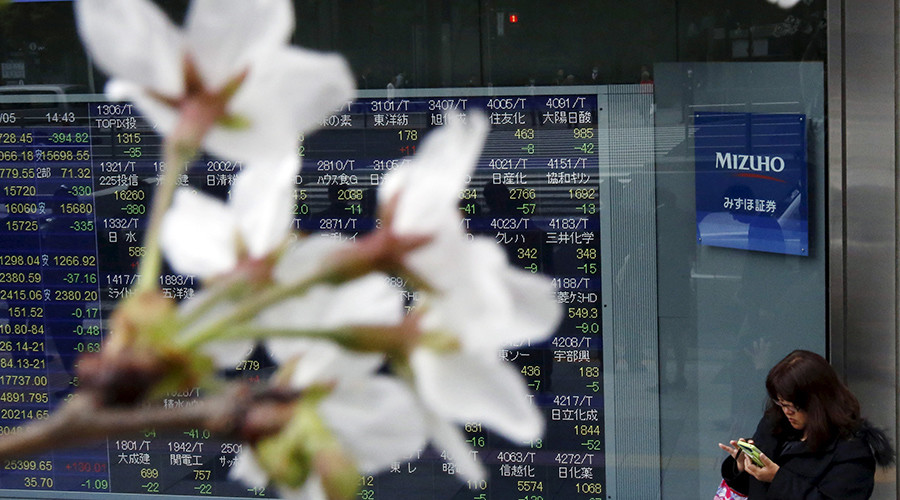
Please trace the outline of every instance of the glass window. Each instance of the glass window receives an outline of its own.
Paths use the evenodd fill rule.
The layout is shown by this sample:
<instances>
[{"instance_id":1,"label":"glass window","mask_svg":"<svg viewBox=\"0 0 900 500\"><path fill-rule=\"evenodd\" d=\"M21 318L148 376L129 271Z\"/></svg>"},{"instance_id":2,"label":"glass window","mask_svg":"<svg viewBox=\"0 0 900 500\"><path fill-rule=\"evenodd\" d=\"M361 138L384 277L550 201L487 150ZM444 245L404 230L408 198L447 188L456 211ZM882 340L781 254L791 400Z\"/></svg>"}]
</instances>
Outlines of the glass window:
<instances>
[{"instance_id":1,"label":"glass window","mask_svg":"<svg viewBox=\"0 0 900 500\"><path fill-rule=\"evenodd\" d=\"M462 480L434 447L378 476L362 478L363 498L451 499L695 498L714 495L722 454L715 443L752 434L765 402L764 377L771 365L795 348L826 351L825 0L802 0L787 11L765 1L655 0L638 3L578 0L556 5L530 0L295 0L295 45L344 54L355 73L360 97L324 121L322 131L303 137L298 149L306 166L297 188L296 228L355 237L373 228L372 200L381 175L409 157L446 111L485 112L493 126L476 174L459 198L464 227L472 234L493 238L521 268L553 276L566 317L553 339L539 345L512 346L499 354L520 369L547 421L546 437L538 442L510 443L473 421L460 425L474 453L487 464L491 476L485 483ZM12 363L39 362L36 406L20 402L0 422L4 434L38 411L55 409L71 394L76 353L98 349L107 324L100 320L127 291L143 216L159 166L159 137L137 111L101 97L106 79L80 47L69 1L18 1L5 6L0 17L0 167L0 176L5 272L41 271L40 259L95 258L82 272L98 285L89 306L55 310L40 321L28 308L47 306L43 297L27 297L29 287L6 286L25 301L2 300L1 342L27 331L41 342L39 351L25 356L5 356L0 375L14 373ZM263 493L225 480L238 446L196 431L187 438L151 434L38 458L34 469L11 466L0 471L0 497L45 497L49 489L71 498L89 498L96 492L179 495L251 496ZM185 182L223 197L239 164L206 156ZM235 371L243 377L266 377L268 358L261 350ZM180 23L189 1L159 0L158 5ZM172 297L189 294L190 278L171 275ZM86 138L57 149L51 141L60 134ZM0 378L0 394L23 393L9 378ZM80 163L67 167L51 163L70 152ZM185 452L179 443L188 441L203 452Z\"/></svg>"}]
</instances>

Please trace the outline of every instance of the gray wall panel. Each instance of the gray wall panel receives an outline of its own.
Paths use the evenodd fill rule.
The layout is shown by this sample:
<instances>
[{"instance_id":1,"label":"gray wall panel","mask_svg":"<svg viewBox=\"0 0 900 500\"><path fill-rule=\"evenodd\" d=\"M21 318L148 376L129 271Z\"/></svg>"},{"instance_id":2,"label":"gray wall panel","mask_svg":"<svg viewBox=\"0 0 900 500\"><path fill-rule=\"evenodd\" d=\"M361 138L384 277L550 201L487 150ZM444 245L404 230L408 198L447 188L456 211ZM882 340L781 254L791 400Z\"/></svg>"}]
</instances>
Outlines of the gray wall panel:
<instances>
[{"instance_id":1,"label":"gray wall panel","mask_svg":"<svg viewBox=\"0 0 900 500\"><path fill-rule=\"evenodd\" d=\"M837 137L844 147L842 160L832 152L831 162L843 161L844 196L845 208L843 225L845 250L843 298L836 289L831 301L832 307L844 307L844 322L842 335L835 335L832 347L833 357L843 365L846 378L851 388L860 397L864 414L880 426L889 427L895 437L897 422L897 274L896 103L896 3L882 0L871 2L845 2L828 6L830 16L843 16L832 21L843 22L843 39L831 35L828 48L841 47L840 59L842 80L835 81L835 72L831 70L830 102L835 102L835 92L843 95L842 122L831 121L832 128L843 125L843 136ZM896 472L880 475L875 498L897 498Z\"/></svg>"}]
</instances>

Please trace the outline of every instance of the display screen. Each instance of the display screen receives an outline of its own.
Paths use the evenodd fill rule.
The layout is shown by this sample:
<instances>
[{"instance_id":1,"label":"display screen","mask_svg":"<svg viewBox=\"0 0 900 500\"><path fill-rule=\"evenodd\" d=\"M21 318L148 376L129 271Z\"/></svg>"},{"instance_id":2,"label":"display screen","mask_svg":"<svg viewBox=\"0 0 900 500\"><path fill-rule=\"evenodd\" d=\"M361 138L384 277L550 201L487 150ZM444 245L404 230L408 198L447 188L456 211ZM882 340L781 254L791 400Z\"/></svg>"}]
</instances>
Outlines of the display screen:
<instances>
[{"instance_id":1,"label":"display screen","mask_svg":"<svg viewBox=\"0 0 900 500\"><path fill-rule=\"evenodd\" d=\"M512 346L496 354L519 368L548 424L543 439L527 443L507 442L473 421L462 426L472 450L490 469L487 482L466 482L442 456L442 450L428 448L376 476L360 477L360 499L566 499L606 497L605 429L601 307L601 207L597 93L543 95L523 88L522 93L467 89L465 95L392 96L361 97L324 120L321 130L300 139L298 151L304 163L295 190L295 228L353 240L373 228L376 190L385 173L409 161L429 131L442 125L444 112L470 113L481 108L493 126L471 182L459 195L460 222L471 234L488 236L506 249L510 261L520 268L552 277L565 318L552 338L540 344ZM91 98L28 100L18 96L0 102L0 434L14 433L29 420L45 418L71 396L79 384L74 369L81 353L97 352L103 344L107 319L119 299L129 296L136 282L146 216L162 169L161 139L132 105ZM0 470L0 497L35 498L99 498L105 493L168 496L275 497L276 490L251 488L227 479L242 444L219 439L203 428L165 434L149 429L137 435L5 462ZM180 183L224 198L242 165L233 161L201 157L182 178ZM191 298L201 287L196 278L167 271L158 280L165 295L176 301ZM228 372L252 382L265 379L273 367L261 349ZM167 395L159 404L169 409L191 404L203 389Z\"/></svg>"}]
</instances>

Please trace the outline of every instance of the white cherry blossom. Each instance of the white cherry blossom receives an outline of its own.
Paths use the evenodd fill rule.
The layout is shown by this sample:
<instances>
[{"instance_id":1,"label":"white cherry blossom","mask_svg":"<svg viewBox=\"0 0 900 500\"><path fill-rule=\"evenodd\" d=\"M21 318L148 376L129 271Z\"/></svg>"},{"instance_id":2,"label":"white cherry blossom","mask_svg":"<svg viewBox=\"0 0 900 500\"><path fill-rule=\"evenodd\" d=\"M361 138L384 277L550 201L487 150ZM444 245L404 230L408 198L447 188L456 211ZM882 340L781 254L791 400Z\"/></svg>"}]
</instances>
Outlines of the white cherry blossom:
<instances>
[{"instance_id":1,"label":"white cherry blossom","mask_svg":"<svg viewBox=\"0 0 900 500\"><path fill-rule=\"evenodd\" d=\"M130 100L168 136L177 125L179 106L188 97L202 97L207 104L223 106L216 126L206 136L203 147L217 156L248 162L276 158L296 149L298 134L313 129L326 114L341 106L352 96L354 85L351 73L342 57L291 47L287 44L295 26L291 0L193 0L183 28L175 26L158 7L148 0L79 0L75 5L79 33L95 64L112 77L106 91L112 98Z\"/></svg>"},{"instance_id":2,"label":"white cherry blossom","mask_svg":"<svg viewBox=\"0 0 900 500\"><path fill-rule=\"evenodd\" d=\"M387 173L379 200L382 209L392 210L390 230L399 235L429 235L433 240L408 254L405 264L428 288L422 307L421 330L455 339L459 346L457 350L434 349L425 341L410 354L409 361L414 373L417 392L434 420L431 430L433 439L455 456L461 473L478 480L484 473L479 465L461 459L460 434L441 422L478 421L513 440L522 441L538 438L543 430L543 417L531 401L523 380L513 366L500 359L499 350L503 346L542 341L552 334L562 314L550 280L510 266L502 249L489 238L469 239L460 227L459 195L473 171L488 132L487 120L481 114L469 114L468 125L454 119L427 137L413 162Z\"/></svg>"},{"instance_id":3,"label":"white cherry blossom","mask_svg":"<svg viewBox=\"0 0 900 500\"><path fill-rule=\"evenodd\" d=\"M176 191L173 203L164 217L161 235L161 245L170 265L179 273L196 275L201 278L210 278L232 270L243 255L257 259L263 257L283 243L291 230L294 181L299 168L299 160L292 155L270 165L257 164L264 168L247 168L237 176L228 203L184 187Z\"/></svg>"},{"instance_id":4,"label":"white cherry blossom","mask_svg":"<svg viewBox=\"0 0 900 500\"><path fill-rule=\"evenodd\" d=\"M372 474L388 469L392 463L412 454L424 446L426 434L423 415L414 397L405 384L392 377L374 374L383 361L380 355L352 353L332 343L324 341L300 341L282 345L276 356L283 360L295 359L296 363L290 385L296 389L305 389L320 384L332 387L331 392L318 403L317 413L348 455L359 473ZM263 487L269 482L269 477L251 447L246 445L230 475L252 486ZM324 500L326 497L319 472L313 469L303 486L290 488L280 484L280 489L285 498L301 498L307 500Z\"/></svg>"},{"instance_id":5,"label":"white cherry blossom","mask_svg":"<svg viewBox=\"0 0 900 500\"><path fill-rule=\"evenodd\" d=\"M273 359L281 363L293 356L296 348L293 343L300 345L309 341L302 337L303 332L325 332L360 326L371 327L384 327L397 326L403 321L405 312L402 294L388 280L387 276L381 273L371 273L341 284L319 284L311 287L306 293L286 299L262 310L246 327L252 329L267 329L273 331L295 331L296 335L271 335L264 342ZM309 279L328 267L332 256L347 247L348 243L322 235L312 235L290 244L280 256L272 271L273 284L287 285ZM204 345L203 349L219 367L233 367L249 354L256 341L248 338L230 339L214 339ZM212 307L185 334L205 328L234 309L235 303L225 299ZM204 291L182 305L181 316L188 315L210 299ZM379 365L383 356L378 355Z\"/></svg>"}]
</instances>

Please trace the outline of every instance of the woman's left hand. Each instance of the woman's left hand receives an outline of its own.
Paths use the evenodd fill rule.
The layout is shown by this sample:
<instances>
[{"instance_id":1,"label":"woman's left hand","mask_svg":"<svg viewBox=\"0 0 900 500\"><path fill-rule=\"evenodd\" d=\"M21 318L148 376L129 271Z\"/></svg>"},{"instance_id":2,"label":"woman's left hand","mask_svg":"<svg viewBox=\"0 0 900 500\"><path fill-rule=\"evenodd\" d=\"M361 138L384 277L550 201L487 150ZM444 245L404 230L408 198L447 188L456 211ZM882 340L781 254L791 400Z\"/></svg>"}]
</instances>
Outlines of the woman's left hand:
<instances>
[{"instance_id":1,"label":"woman's left hand","mask_svg":"<svg viewBox=\"0 0 900 500\"><path fill-rule=\"evenodd\" d=\"M762 468L753 463L748 456L744 455L744 461L745 471L747 472L761 482L772 482L780 467L764 454L764 453L760 453L760 459L764 465Z\"/></svg>"}]
</instances>

